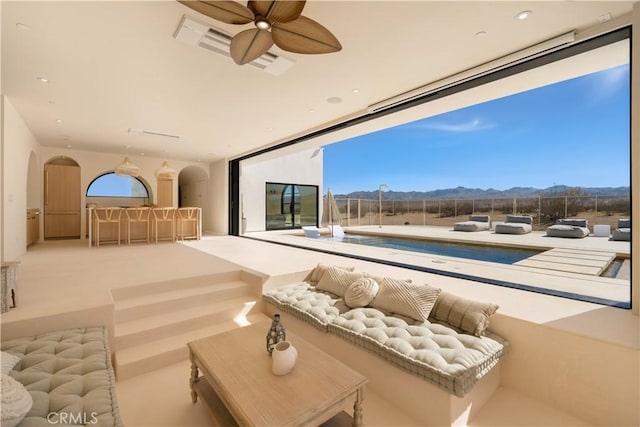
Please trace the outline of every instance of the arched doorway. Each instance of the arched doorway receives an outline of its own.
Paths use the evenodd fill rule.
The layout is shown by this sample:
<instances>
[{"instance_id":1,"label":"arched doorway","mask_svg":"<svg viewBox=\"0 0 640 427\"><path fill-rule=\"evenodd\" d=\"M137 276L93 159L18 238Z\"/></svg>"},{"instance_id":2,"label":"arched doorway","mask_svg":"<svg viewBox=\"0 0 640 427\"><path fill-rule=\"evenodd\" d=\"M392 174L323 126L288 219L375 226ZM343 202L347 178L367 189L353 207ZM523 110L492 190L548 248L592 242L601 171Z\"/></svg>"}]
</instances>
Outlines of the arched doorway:
<instances>
[{"instance_id":1,"label":"arched doorway","mask_svg":"<svg viewBox=\"0 0 640 427\"><path fill-rule=\"evenodd\" d=\"M208 181L208 176L206 172L199 167L195 166L188 166L180 171L178 178L178 207L195 207L204 208L206 205Z\"/></svg>"},{"instance_id":2,"label":"arched doorway","mask_svg":"<svg viewBox=\"0 0 640 427\"><path fill-rule=\"evenodd\" d=\"M26 245L27 247L39 240L40 228L40 201L41 187L40 183L38 162L36 153L32 151L29 158L27 173L26 201L27 205L27 224Z\"/></svg>"},{"instance_id":3,"label":"arched doorway","mask_svg":"<svg viewBox=\"0 0 640 427\"><path fill-rule=\"evenodd\" d=\"M44 166L44 239L79 239L81 232L81 187L80 166L76 161L65 156L51 158Z\"/></svg>"}]
</instances>

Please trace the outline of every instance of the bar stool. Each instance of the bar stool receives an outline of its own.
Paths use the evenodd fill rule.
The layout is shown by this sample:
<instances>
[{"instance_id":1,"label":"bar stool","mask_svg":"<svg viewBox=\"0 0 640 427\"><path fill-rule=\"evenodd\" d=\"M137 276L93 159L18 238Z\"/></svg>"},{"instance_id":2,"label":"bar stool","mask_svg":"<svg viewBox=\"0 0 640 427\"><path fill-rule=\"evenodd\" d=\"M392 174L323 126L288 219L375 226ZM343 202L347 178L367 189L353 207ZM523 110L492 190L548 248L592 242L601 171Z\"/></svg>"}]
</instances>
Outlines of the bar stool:
<instances>
[{"instance_id":1,"label":"bar stool","mask_svg":"<svg viewBox=\"0 0 640 427\"><path fill-rule=\"evenodd\" d=\"M97 247L99 247L101 242L100 229L101 224L115 224L117 229L117 244L120 245L121 227L120 221L123 209L119 207L96 207L92 209L93 215L94 238ZM108 241L113 242L113 239Z\"/></svg>"},{"instance_id":2,"label":"bar stool","mask_svg":"<svg viewBox=\"0 0 640 427\"><path fill-rule=\"evenodd\" d=\"M126 208L125 210L127 226L127 244L130 245L131 241L131 223L143 223L145 227L146 235L146 243L150 243L150 234L149 230L150 226L150 217L151 212L149 207L135 207L131 208ZM138 241L139 242L145 241L145 239L141 238L139 239L135 239L134 242Z\"/></svg>"},{"instance_id":3,"label":"bar stool","mask_svg":"<svg viewBox=\"0 0 640 427\"><path fill-rule=\"evenodd\" d=\"M160 208L152 208L151 211L153 215L153 225L155 232L155 243L157 243L159 239L159 228L160 224L164 223L168 223L170 227L170 236L160 240L171 240L173 243L175 240L175 215L176 209L172 207L164 207Z\"/></svg>"},{"instance_id":4,"label":"bar stool","mask_svg":"<svg viewBox=\"0 0 640 427\"><path fill-rule=\"evenodd\" d=\"M184 241L185 237L191 239L199 239L199 208L193 207L183 207L177 209L177 239ZM191 225L192 226L188 229L189 233L185 233L185 225Z\"/></svg>"}]
</instances>

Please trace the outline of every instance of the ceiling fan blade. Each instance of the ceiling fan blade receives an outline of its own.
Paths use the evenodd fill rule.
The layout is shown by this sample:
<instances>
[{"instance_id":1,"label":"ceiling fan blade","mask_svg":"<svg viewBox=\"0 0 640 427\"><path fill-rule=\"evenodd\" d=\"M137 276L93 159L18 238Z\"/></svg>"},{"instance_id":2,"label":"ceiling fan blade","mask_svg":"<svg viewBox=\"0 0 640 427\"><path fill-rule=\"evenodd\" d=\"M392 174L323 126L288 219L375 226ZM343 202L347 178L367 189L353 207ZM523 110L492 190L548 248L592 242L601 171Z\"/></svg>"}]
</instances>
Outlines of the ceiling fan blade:
<instances>
[{"instance_id":1,"label":"ceiling fan blade","mask_svg":"<svg viewBox=\"0 0 640 427\"><path fill-rule=\"evenodd\" d=\"M343 48L340 43L332 33L319 23L311 19L301 15L298 19L287 23L274 23L272 27L272 34L273 40L277 46L285 50L296 53L309 54L315 54L330 53L339 51Z\"/></svg>"},{"instance_id":2,"label":"ceiling fan blade","mask_svg":"<svg viewBox=\"0 0 640 427\"><path fill-rule=\"evenodd\" d=\"M179 2L196 11L221 22L232 24L246 24L251 22L255 19L253 12L243 5L231 0L209 1L177 0Z\"/></svg>"},{"instance_id":3,"label":"ceiling fan blade","mask_svg":"<svg viewBox=\"0 0 640 427\"><path fill-rule=\"evenodd\" d=\"M287 22L292 21L298 18L305 6L306 0L299 1L287 0L276 0L268 1L256 0L258 1L250 0L247 6L256 16L262 16L272 23L277 22Z\"/></svg>"},{"instance_id":4,"label":"ceiling fan blade","mask_svg":"<svg viewBox=\"0 0 640 427\"><path fill-rule=\"evenodd\" d=\"M233 59L238 65L242 65L251 62L265 53L273 46L273 40L270 32L266 30L262 30L255 28L240 32L232 38L230 46L230 53Z\"/></svg>"}]
</instances>

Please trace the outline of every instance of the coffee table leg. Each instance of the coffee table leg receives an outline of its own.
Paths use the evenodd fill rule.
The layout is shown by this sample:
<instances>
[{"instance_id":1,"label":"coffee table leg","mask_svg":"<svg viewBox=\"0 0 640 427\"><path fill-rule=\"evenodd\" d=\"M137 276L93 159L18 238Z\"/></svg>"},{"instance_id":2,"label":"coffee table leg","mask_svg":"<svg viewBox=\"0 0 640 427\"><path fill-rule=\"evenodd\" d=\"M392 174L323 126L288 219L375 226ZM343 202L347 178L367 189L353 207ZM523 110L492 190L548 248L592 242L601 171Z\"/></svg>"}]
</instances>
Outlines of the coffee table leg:
<instances>
[{"instance_id":1,"label":"coffee table leg","mask_svg":"<svg viewBox=\"0 0 640 427\"><path fill-rule=\"evenodd\" d=\"M197 394L195 388L195 384L198 377L198 368L194 360L191 361L191 366L190 385L192 402L195 403L197 402Z\"/></svg>"},{"instance_id":2,"label":"coffee table leg","mask_svg":"<svg viewBox=\"0 0 640 427\"><path fill-rule=\"evenodd\" d=\"M362 403L364 399L364 387L360 387L356 393L356 399L354 405L353 427L358 427L363 425L363 412Z\"/></svg>"}]
</instances>

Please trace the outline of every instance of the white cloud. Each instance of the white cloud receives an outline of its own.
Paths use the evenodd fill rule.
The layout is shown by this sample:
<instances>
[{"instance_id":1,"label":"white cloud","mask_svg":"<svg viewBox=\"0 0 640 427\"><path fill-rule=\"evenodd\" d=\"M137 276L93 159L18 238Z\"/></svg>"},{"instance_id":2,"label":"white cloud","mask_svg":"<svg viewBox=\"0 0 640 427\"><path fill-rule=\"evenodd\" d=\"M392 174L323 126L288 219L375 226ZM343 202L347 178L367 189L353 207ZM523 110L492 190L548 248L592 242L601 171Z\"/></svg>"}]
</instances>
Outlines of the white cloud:
<instances>
[{"instance_id":1,"label":"white cloud","mask_svg":"<svg viewBox=\"0 0 640 427\"><path fill-rule=\"evenodd\" d=\"M494 128L494 124L484 122L477 118L472 120L467 122L454 124L456 123L430 122L423 123L416 125L420 128L425 129L442 131L447 132L472 132Z\"/></svg>"},{"instance_id":2,"label":"white cloud","mask_svg":"<svg viewBox=\"0 0 640 427\"><path fill-rule=\"evenodd\" d=\"M593 85L589 94L591 102L597 102L611 96L621 89L629 78L629 69L627 65L622 65L605 71L598 74L599 79L598 83Z\"/></svg>"}]
</instances>

